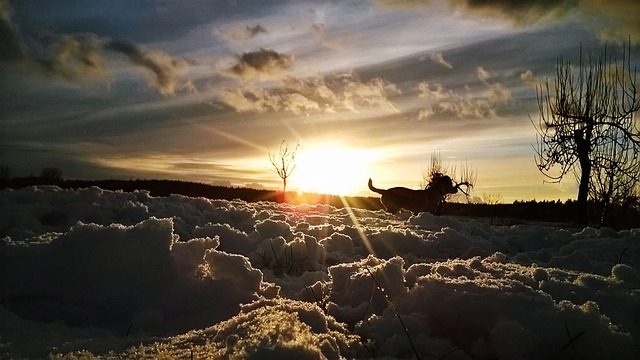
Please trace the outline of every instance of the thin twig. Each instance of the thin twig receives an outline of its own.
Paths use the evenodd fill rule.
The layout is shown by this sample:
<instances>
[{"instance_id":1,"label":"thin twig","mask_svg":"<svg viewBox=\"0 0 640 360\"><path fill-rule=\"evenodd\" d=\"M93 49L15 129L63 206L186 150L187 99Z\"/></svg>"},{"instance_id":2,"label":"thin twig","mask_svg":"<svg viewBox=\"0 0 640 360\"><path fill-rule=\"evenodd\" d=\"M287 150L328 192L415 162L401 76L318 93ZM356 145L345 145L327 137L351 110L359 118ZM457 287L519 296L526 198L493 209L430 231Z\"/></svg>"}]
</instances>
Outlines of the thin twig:
<instances>
[{"instance_id":1,"label":"thin twig","mask_svg":"<svg viewBox=\"0 0 640 360\"><path fill-rule=\"evenodd\" d=\"M273 246L272 241L273 240L269 239L269 243L273 254L275 259L277 268L279 269L281 268L278 260L278 256L276 254L275 250Z\"/></svg>"},{"instance_id":2,"label":"thin twig","mask_svg":"<svg viewBox=\"0 0 640 360\"><path fill-rule=\"evenodd\" d=\"M624 255L628 248L624 248L618 259L617 264L621 264L622 263L622 259Z\"/></svg>"},{"instance_id":3,"label":"thin twig","mask_svg":"<svg viewBox=\"0 0 640 360\"><path fill-rule=\"evenodd\" d=\"M565 324L565 329L569 338L569 340L560 350L558 354L559 355L560 354L569 347L571 347L572 348L574 353L576 353L576 350L574 344L578 338L580 338L586 331L586 329L580 332L574 337L571 336L570 332L566 323Z\"/></svg>"},{"instance_id":4,"label":"thin twig","mask_svg":"<svg viewBox=\"0 0 640 360\"><path fill-rule=\"evenodd\" d=\"M312 286L305 286L305 290L310 300L311 300L315 303L320 302L321 298L318 297L315 292ZM310 294L310 291L313 296L313 298L312 300Z\"/></svg>"},{"instance_id":5,"label":"thin twig","mask_svg":"<svg viewBox=\"0 0 640 360\"><path fill-rule=\"evenodd\" d=\"M125 334L121 334L122 336L122 338L124 338L128 337L132 327L132 323L130 323L128 328Z\"/></svg>"},{"instance_id":6,"label":"thin twig","mask_svg":"<svg viewBox=\"0 0 640 360\"><path fill-rule=\"evenodd\" d=\"M421 359L420 355L417 350L410 334L402 319L393 302L386 294L380 284L375 277L367 267L366 269L374 281L378 289L383 296L388 306L400 322L406 335L408 339L415 356L418 360Z\"/></svg>"},{"instance_id":7,"label":"thin twig","mask_svg":"<svg viewBox=\"0 0 640 360\"><path fill-rule=\"evenodd\" d=\"M369 311L369 308L372 307L373 298L375 293L376 288L376 284L374 283L371 293L370 299L364 312L360 320L360 321L364 320L366 316ZM369 273L371 274L370 271Z\"/></svg>"},{"instance_id":8,"label":"thin twig","mask_svg":"<svg viewBox=\"0 0 640 360\"><path fill-rule=\"evenodd\" d=\"M458 350L458 348L456 345L455 347L450 350L450 351L438 358L438 360L440 360L444 359L453 353L457 350Z\"/></svg>"}]
</instances>

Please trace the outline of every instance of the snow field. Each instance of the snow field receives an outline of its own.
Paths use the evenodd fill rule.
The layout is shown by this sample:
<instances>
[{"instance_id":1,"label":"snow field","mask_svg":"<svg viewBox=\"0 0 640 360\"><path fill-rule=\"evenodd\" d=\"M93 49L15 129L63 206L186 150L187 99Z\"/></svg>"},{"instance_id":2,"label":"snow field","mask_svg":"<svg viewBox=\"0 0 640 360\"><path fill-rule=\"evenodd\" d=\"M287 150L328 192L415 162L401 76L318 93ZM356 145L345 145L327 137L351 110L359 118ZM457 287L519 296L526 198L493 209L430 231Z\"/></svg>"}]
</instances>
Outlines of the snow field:
<instances>
[{"instance_id":1,"label":"snow field","mask_svg":"<svg viewBox=\"0 0 640 360\"><path fill-rule=\"evenodd\" d=\"M423 359L446 359L637 358L640 351L640 228L616 232L610 229L571 229L524 225L501 227L456 218L403 214L397 216L378 211L339 209L322 205L299 205L217 200L179 196L153 197L146 191L127 193L90 188L74 191L49 186L0 191L0 353L9 358L54 356L70 358L79 357L256 358L410 358L415 355L408 336Z\"/></svg>"}]
</instances>

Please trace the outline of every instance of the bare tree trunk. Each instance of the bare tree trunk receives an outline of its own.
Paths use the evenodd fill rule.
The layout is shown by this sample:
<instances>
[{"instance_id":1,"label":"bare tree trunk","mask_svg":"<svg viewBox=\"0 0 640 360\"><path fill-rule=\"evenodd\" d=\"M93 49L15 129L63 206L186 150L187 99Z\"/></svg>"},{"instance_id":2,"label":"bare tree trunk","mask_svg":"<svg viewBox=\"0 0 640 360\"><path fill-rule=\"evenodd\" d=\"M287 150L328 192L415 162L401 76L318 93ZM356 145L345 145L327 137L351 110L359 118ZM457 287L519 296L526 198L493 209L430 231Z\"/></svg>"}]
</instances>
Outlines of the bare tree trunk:
<instances>
[{"instance_id":1,"label":"bare tree trunk","mask_svg":"<svg viewBox=\"0 0 640 360\"><path fill-rule=\"evenodd\" d=\"M581 156L580 161L581 173L577 200L579 209L578 218L579 223L584 224L588 224L588 203L589 185L591 174L591 162L587 155L585 160Z\"/></svg>"},{"instance_id":2,"label":"bare tree trunk","mask_svg":"<svg viewBox=\"0 0 640 360\"><path fill-rule=\"evenodd\" d=\"M574 131L574 139L576 146L576 151L580 167L581 174L580 179L578 193L578 207L579 205L578 221L583 224L588 223L588 203L589 187L591 176L592 163L590 158L591 150L591 140L593 127L589 122L584 131L582 129Z\"/></svg>"}]
</instances>

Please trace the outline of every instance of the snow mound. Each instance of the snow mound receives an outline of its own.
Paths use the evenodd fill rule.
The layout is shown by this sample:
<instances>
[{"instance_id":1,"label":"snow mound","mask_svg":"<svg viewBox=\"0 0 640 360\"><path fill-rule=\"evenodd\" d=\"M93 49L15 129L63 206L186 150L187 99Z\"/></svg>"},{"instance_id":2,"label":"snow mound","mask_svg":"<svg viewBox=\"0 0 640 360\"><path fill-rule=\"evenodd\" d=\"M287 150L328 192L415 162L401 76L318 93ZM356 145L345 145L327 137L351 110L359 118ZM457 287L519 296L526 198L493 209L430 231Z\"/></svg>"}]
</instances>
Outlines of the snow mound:
<instances>
[{"instance_id":1,"label":"snow mound","mask_svg":"<svg viewBox=\"0 0 640 360\"><path fill-rule=\"evenodd\" d=\"M90 188L73 191L50 186L0 191L0 354L7 358L35 357L188 358L407 358L415 356L438 359L637 358L640 353L640 230L572 229L543 226L494 226L458 218L403 214L396 216L383 212L320 206L217 200L179 196L153 197L146 191L127 193Z\"/></svg>"}]
</instances>

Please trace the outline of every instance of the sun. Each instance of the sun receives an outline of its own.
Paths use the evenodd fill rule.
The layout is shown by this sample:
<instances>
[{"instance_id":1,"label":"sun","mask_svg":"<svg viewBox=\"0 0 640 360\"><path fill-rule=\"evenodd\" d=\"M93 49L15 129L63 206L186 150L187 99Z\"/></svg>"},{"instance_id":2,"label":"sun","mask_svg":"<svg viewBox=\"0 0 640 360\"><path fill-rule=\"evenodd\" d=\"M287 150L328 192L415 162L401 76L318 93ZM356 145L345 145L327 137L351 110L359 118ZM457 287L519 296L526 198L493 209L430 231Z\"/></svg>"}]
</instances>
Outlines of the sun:
<instances>
[{"instance_id":1,"label":"sun","mask_svg":"<svg viewBox=\"0 0 640 360\"><path fill-rule=\"evenodd\" d=\"M366 188L367 180L369 176L367 166L372 160L372 152L331 144L315 145L310 148L302 148L296 159L296 167L291 177L292 185L302 191L336 195L355 195Z\"/></svg>"}]
</instances>

